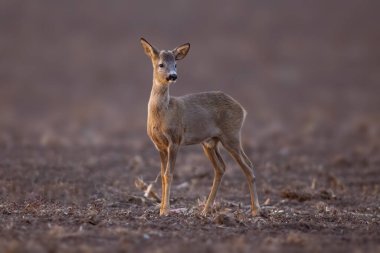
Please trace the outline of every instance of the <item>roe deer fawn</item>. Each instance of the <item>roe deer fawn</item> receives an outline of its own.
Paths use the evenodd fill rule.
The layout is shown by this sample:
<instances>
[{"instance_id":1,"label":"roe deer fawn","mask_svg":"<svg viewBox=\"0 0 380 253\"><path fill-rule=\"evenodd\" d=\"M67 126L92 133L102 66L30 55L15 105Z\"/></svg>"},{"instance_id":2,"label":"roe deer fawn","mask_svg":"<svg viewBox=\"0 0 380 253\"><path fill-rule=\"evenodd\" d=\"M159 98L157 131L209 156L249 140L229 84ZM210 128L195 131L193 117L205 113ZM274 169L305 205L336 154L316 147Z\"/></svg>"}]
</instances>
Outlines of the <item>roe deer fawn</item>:
<instances>
[{"instance_id":1,"label":"roe deer fawn","mask_svg":"<svg viewBox=\"0 0 380 253\"><path fill-rule=\"evenodd\" d=\"M214 201L220 183L225 170L225 164L219 152L218 143L220 142L240 166L247 179L251 200L251 209L252 215L257 215L260 210L253 171L253 165L242 149L241 140L241 129L245 119L246 113L242 106L230 96L218 91L206 92L191 94L179 97L170 97L169 92L169 86L177 80L177 74L176 61L181 60L186 56L190 48L190 43L184 44L172 50L158 50L141 37L140 41L145 52L151 59L153 66L153 84L148 105L147 132L152 141L159 152L161 161L162 196L160 210L160 215L168 215L170 207L170 190L177 153L181 145L202 144L204 152L213 165L214 171L213 185L201 215L206 215Z\"/></svg>"}]
</instances>

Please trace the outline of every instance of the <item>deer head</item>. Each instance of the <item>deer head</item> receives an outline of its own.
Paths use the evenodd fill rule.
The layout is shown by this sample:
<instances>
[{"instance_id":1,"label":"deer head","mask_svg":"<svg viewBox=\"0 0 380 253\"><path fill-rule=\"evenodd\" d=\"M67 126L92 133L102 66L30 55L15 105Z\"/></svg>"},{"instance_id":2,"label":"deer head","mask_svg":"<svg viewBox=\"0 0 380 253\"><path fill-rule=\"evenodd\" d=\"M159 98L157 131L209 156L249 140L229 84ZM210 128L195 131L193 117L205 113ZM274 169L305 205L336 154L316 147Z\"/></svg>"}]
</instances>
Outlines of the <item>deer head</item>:
<instances>
[{"instance_id":1,"label":"deer head","mask_svg":"<svg viewBox=\"0 0 380 253\"><path fill-rule=\"evenodd\" d=\"M177 66L176 62L183 59L188 53L190 48L190 44L188 43L179 46L172 50L162 50L160 51L149 43L143 38L141 38L140 41L145 52L150 58L152 62L154 74L154 79L157 83L165 85L175 82L177 79Z\"/></svg>"}]
</instances>

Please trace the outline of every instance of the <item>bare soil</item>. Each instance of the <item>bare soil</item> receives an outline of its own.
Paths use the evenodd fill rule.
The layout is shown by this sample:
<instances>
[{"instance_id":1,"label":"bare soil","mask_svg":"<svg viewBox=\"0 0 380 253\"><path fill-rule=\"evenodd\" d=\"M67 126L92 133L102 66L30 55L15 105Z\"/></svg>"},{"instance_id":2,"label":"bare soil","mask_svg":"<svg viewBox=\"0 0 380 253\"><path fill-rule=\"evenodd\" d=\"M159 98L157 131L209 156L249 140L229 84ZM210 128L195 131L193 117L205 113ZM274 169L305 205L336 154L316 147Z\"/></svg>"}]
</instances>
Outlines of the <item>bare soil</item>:
<instances>
[{"instance_id":1,"label":"bare soil","mask_svg":"<svg viewBox=\"0 0 380 253\"><path fill-rule=\"evenodd\" d=\"M275 4L264 1L236 1L231 7L229 1L221 1L217 7L203 1L179 2L172 6L173 14L169 17L158 15L169 3L158 1L147 6L139 2L63 1L46 3L9 1L0 5L0 252L339 252L380 252L380 54L378 46L380 42L378 2L361 1L329 2ZM207 90L223 90L241 102L249 113L242 137L245 151L254 163L262 212L258 218L249 216L249 195L244 176L226 152L227 169L210 216L204 217L199 213L211 188L213 173L211 165L198 146L182 147L177 161L171 198L172 210L169 217L160 217L158 202L148 198L134 184L138 177L151 184L159 171L159 157L145 132L146 107L151 81L151 66L137 41L142 34L159 46L173 47L188 40L193 44L189 57L179 64L179 81L171 87L174 95ZM155 183L153 190L160 196L160 183Z\"/></svg>"}]
</instances>

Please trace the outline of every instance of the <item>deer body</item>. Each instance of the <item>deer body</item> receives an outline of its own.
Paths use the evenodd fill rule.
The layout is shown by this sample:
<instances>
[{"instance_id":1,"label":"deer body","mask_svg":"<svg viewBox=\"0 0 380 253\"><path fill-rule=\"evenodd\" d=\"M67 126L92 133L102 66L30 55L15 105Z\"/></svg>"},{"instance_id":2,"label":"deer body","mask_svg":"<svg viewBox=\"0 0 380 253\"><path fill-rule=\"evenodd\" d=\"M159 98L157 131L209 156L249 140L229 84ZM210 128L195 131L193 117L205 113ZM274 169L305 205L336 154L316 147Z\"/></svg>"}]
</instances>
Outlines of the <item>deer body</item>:
<instances>
[{"instance_id":1,"label":"deer body","mask_svg":"<svg viewBox=\"0 0 380 253\"><path fill-rule=\"evenodd\" d=\"M176 142L181 145L189 145L201 143L215 137L220 137L225 132L229 132L229 129L236 129L236 127L241 127L244 119L245 112L241 105L232 98L222 92L217 91L215 92L206 92L193 94L180 97L169 97L167 102L161 102L157 103L156 97L151 98L149 103L148 120L148 134L152 139L156 146L160 146L160 142L167 146L167 141L159 140L162 138L167 139L162 133L166 133L170 135L175 135ZM222 107L226 110L219 111ZM229 125L224 123L229 121Z\"/></svg>"},{"instance_id":2,"label":"deer body","mask_svg":"<svg viewBox=\"0 0 380 253\"><path fill-rule=\"evenodd\" d=\"M158 51L145 40L141 39L142 45L147 55L151 58L153 66L153 84L148 106L147 132L160 154L161 162L162 195L160 215L168 215L170 206L169 202L171 185L177 153L181 145L189 145L201 143L205 153L212 163L214 170L214 179L212 188L202 213L206 215L214 201L221 179L225 170L225 165L218 148L218 143L221 143L238 163L246 176L250 191L252 214L256 215L260 209L257 196L252 164L242 149L240 138L241 130L246 114L244 108L233 98L220 91L196 93L178 97L171 97L169 93L169 86L177 80L176 61L184 58L188 52L190 45L184 44L171 51Z\"/></svg>"}]
</instances>

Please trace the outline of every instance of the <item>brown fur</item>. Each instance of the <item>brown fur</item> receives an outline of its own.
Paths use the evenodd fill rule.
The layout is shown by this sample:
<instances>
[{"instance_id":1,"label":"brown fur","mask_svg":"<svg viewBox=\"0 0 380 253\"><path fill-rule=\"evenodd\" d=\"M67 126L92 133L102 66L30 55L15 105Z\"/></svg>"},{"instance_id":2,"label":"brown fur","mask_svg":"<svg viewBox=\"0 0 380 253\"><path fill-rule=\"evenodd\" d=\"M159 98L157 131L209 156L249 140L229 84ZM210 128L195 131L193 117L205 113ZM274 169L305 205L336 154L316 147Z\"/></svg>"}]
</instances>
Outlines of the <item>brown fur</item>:
<instances>
[{"instance_id":1,"label":"brown fur","mask_svg":"<svg viewBox=\"0 0 380 253\"><path fill-rule=\"evenodd\" d=\"M244 109L238 102L228 95L219 91L191 94L179 97L170 97L169 92L169 87L174 81L170 80L170 76L176 75L176 61L184 58L189 50L191 44L185 44L169 51L159 51L144 39L140 39L146 54L151 58L153 66L153 85L148 106L147 132L160 154L161 162L162 196L160 215L168 215L170 207L169 200L173 172L177 153L181 145L202 144L205 153L212 163L214 170L214 179L212 188L202 213L206 215L214 201L222 176L225 170L225 165L218 148L219 141L238 163L246 176L250 191L252 214L256 215L260 209L256 190L252 164L242 149L240 136L246 113Z\"/></svg>"}]
</instances>

